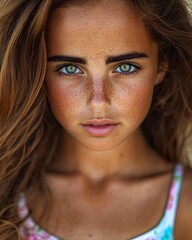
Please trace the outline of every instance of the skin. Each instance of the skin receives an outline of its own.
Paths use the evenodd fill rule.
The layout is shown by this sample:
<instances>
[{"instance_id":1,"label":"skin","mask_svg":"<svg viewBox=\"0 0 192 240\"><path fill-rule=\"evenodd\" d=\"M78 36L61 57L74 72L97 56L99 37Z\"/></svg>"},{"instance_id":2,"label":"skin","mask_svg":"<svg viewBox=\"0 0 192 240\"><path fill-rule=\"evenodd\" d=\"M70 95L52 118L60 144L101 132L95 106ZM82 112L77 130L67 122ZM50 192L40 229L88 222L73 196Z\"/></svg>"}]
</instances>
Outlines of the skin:
<instances>
[{"instance_id":1,"label":"skin","mask_svg":"<svg viewBox=\"0 0 192 240\"><path fill-rule=\"evenodd\" d=\"M49 205L49 219L45 213L43 198L33 191L28 193L28 200L30 207L35 200L36 206L32 210L34 219L46 229L64 239L75 240L85 239L104 240L108 239L117 240L130 239L148 230L156 225L162 217L166 203L174 166L161 157L147 144L140 127L149 110L155 86L162 81L166 73L161 66L167 63L158 63L158 44L151 39L138 15L132 12L124 2L115 0L110 1L104 0L94 5L72 6L55 10L51 16L48 27L48 65L46 77L46 85L50 104L55 117L62 127L62 139L58 148L58 153L46 176L46 183L50 190ZM182 191L182 198L176 223L175 239L191 239L192 235L189 225L182 222L190 222L188 212L192 207L190 200L192 196L189 181L192 175L190 171L186 170ZM103 137L95 137L85 131L80 124L95 118L104 118L111 119L120 124L113 132ZM72 63L63 61L56 61L54 56L64 55L86 59L87 64L73 63L78 69L78 74L68 75L58 73L67 69L62 66ZM106 64L106 58L134 52L143 53L148 57L132 59ZM130 74L116 72L119 65L124 63L135 65L140 69L132 68L134 73Z\"/></svg>"},{"instance_id":2,"label":"skin","mask_svg":"<svg viewBox=\"0 0 192 240\"><path fill-rule=\"evenodd\" d=\"M86 59L87 64L82 64L72 63L80 69L82 73L70 76L58 74L60 73L56 70L62 65L70 63L60 61L56 62L49 60L46 81L49 101L54 115L63 128L63 143L60 149L60 157L57 156L57 161L55 168L63 169L63 160L65 155L65 167L68 163L70 168L79 170L93 179L103 178L109 174L115 174L120 172L131 165L135 166L135 159L139 159L141 154L137 150L141 150L147 158L151 150L147 145L143 136L140 130L140 125L145 118L150 108L154 87L157 84L163 79L165 72L158 69L158 46L150 37L147 32L142 21L131 12L123 2L114 1L109 10L107 6L107 1L103 1L92 9L90 6L85 7L71 7L64 9L59 9L54 12L50 21L48 31L48 58L59 55L75 56ZM96 137L89 134L82 128L81 123L84 123L91 119L99 119L105 118L110 119L119 124L117 128L111 133L104 137ZM133 52L144 53L147 57L106 64L106 59L110 56L117 56ZM138 71L134 66L135 72L127 75L114 72L118 65L126 62L139 66ZM127 159L129 159L129 166L124 166L128 163ZM71 145L75 151L71 152ZM81 10L86 9L86 14ZM126 11L122 10L126 6ZM124 157L120 157L123 153Z\"/></svg>"}]
</instances>

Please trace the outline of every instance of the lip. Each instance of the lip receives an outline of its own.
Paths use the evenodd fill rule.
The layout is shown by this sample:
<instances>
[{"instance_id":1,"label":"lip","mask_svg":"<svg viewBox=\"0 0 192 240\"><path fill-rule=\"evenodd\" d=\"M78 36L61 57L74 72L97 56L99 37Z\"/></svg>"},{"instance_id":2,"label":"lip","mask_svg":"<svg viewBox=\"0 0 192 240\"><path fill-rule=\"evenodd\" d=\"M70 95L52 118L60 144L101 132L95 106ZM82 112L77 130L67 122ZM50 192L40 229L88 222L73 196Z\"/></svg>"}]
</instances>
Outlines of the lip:
<instances>
[{"instance_id":1,"label":"lip","mask_svg":"<svg viewBox=\"0 0 192 240\"><path fill-rule=\"evenodd\" d=\"M90 134L97 137L101 137L105 136L109 134L116 129L119 124L119 123L116 122L110 119L93 119L86 122L87 123L82 124L82 127Z\"/></svg>"},{"instance_id":2,"label":"lip","mask_svg":"<svg viewBox=\"0 0 192 240\"><path fill-rule=\"evenodd\" d=\"M120 123L113 121L115 120L110 119L106 119L102 118L103 119L93 119L89 120L81 125L95 125L93 124L98 125L96 124L101 125L114 124L118 124Z\"/></svg>"}]
</instances>

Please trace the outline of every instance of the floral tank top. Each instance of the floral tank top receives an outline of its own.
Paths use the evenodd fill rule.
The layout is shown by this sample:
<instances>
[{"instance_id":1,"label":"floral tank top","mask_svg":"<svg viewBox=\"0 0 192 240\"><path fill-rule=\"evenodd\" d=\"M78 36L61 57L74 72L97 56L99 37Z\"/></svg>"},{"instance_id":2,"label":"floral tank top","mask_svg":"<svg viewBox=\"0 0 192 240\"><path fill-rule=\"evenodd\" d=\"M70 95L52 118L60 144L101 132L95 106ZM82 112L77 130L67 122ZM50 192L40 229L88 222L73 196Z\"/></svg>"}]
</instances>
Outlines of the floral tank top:
<instances>
[{"instance_id":1,"label":"floral tank top","mask_svg":"<svg viewBox=\"0 0 192 240\"><path fill-rule=\"evenodd\" d=\"M183 173L183 167L181 164L177 164L174 171L172 180L171 185L169 191L168 198L163 216L157 225L153 228L143 234L131 239L132 240L173 240L174 238L173 231L174 233L174 226L177 209L180 192L181 188ZM25 219L20 226L20 235L22 240L61 240L61 238L52 235L34 222L32 218L30 217L29 212L24 195L25 194L21 194L19 199L18 206L19 217L22 219Z\"/></svg>"}]
</instances>

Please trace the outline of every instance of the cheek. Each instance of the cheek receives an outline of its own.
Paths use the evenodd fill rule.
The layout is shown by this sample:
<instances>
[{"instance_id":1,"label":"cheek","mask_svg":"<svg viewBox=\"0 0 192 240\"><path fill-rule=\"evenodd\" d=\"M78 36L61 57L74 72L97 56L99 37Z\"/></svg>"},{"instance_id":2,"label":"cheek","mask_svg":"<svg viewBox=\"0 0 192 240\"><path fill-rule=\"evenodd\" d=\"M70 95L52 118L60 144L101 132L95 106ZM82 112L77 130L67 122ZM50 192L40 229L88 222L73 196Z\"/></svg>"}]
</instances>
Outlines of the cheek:
<instances>
[{"instance_id":1,"label":"cheek","mask_svg":"<svg viewBox=\"0 0 192 240\"><path fill-rule=\"evenodd\" d=\"M140 84L135 84L131 86L126 87L121 91L119 96L122 96L116 99L119 106L121 106L121 112L124 116L128 116L128 120L137 122L136 121L140 119L143 120L146 116L148 112L151 105L152 98L153 94L153 84L149 84L149 80L148 82L143 80L138 83Z\"/></svg>"},{"instance_id":2,"label":"cheek","mask_svg":"<svg viewBox=\"0 0 192 240\"><path fill-rule=\"evenodd\" d=\"M73 118L74 114L80 107L81 100L82 96L79 94L83 91L77 90L79 89L73 90L75 89L71 90L69 87L65 86L65 87L60 84L54 84L49 83L48 85L47 83L47 93L50 105L53 113L55 117L59 122L64 121L66 120L66 116L69 120L69 118Z\"/></svg>"}]
</instances>

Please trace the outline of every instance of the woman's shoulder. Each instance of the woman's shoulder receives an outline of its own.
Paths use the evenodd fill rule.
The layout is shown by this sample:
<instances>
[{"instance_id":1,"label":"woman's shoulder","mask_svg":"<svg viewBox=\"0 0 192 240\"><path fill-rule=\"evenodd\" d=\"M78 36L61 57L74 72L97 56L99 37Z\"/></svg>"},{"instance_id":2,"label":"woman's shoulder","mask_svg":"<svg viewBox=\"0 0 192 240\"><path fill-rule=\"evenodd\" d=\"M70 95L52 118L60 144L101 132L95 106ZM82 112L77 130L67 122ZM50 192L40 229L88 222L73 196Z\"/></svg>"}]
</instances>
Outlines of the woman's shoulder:
<instances>
[{"instance_id":1,"label":"woman's shoulder","mask_svg":"<svg viewBox=\"0 0 192 240\"><path fill-rule=\"evenodd\" d=\"M179 239L191 240L192 238L192 169L187 167L185 167L184 172L182 186L180 195L179 199L179 203L176 221L175 233L176 239L181 240Z\"/></svg>"},{"instance_id":2,"label":"woman's shoulder","mask_svg":"<svg viewBox=\"0 0 192 240\"><path fill-rule=\"evenodd\" d=\"M191 229L192 231L192 169L187 167L186 167L184 172L183 183L181 195L181 204L183 205L183 209L187 210L186 211L186 216L190 217Z\"/></svg>"}]
</instances>

